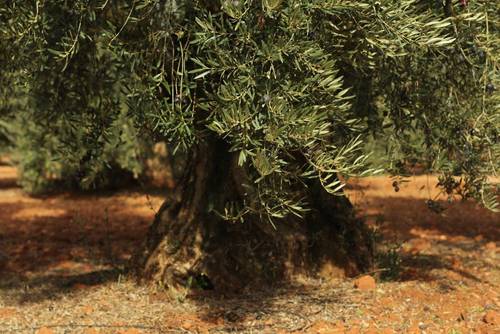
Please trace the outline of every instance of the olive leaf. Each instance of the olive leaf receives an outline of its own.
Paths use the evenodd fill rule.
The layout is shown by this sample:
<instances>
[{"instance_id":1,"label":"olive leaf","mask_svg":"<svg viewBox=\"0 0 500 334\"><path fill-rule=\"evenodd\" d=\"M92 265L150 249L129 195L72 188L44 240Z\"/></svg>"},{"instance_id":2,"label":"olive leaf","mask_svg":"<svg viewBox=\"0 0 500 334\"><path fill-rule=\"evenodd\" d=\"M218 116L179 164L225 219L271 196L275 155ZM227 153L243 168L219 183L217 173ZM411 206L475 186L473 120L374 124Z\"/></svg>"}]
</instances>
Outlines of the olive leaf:
<instances>
[{"instance_id":1,"label":"olive leaf","mask_svg":"<svg viewBox=\"0 0 500 334\"><path fill-rule=\"evenodd\" d=\"M278 8L282 1L283 0L262 0L262 5L264 10L269 14L270 14Z\"/></svg>"},{"instance_id":2,"label":"olive leaf","mask_svg":"<svg viewBox=\"0 0 500 334\"><path fill-rule=\"evenodd\" d=\"M253 160L253 162L254 166L258 172L261 176L262 177L269 175L273 172L273 166L270 160L267 156L264 150L258 150Z\"/></svg>"},{"instance_id":3,"label":"olive leaf","mask_svg":"<svg viewBox=\"0 0 500 334\"><path fill-rule=\"evenodd\" d=\"M235 19L239 19L243 16L244 10L243 11L244 5L244 0L224 0L222 4L222 10L229 16Z\"/></svg>"}]
</instances>

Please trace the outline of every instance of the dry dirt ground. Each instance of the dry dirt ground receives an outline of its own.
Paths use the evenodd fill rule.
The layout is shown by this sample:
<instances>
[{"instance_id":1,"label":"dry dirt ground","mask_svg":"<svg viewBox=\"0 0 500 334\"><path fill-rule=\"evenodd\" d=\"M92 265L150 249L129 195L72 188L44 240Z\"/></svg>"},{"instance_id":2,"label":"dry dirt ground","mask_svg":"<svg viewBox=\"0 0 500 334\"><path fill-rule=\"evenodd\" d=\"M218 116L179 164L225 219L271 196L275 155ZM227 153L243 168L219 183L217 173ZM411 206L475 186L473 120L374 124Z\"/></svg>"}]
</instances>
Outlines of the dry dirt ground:
<instances>
[{"instance_id":1,"label":"dry dirt ground","mask_svg":"<svg viewBox=\"0 0 500 334\"><path fill-rule=\"evenodd\" d=\"M388 177L370 178L350 182L349 195L369 221L384 238L386 267L370 274L378 280L375 289L354 288L354 280L317 279L278 288L258 291L242 291L240 295L202 294L171 299L160 290L139 286L122 275L123 266L144 237L146 229L162 199L161 195L129 190L111 194L59 194L41 198L27 197L16 185L16 171L11 167L0 164L0 333L84 333L88 334L105 333L389 333L500 333L500 264L499 260L500 215L485 210L470 202L440 202L446 209L440 215L428 209L425 201L436 194L435 178L428 176L413 177L395 193ZM380 279L381 274L397 274L399 269L399 278L387 282Z\"/></svg>"}]
</instances>

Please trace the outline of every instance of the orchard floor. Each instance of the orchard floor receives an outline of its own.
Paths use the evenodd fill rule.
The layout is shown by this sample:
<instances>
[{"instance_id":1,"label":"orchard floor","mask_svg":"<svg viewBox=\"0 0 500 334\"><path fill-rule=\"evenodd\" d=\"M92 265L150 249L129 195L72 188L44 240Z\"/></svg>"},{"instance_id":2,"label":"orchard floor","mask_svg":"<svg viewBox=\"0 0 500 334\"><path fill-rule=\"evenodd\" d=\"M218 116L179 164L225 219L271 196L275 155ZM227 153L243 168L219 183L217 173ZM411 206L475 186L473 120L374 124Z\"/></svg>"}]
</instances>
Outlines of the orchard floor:
<instances>
[{"instance_id":1,"label":"orchard floor","mask_svg":"<svg viewBox=\"0 0 500 334\"><path fill-rule=\"evenodd\" d=\"M117 333L399 333L500 333L500 215L484 210L469 202L439 202L447 209L438 215L427 208L425 201L436 194L435 177L415 176L396 193L387 177L369 178L350 182L349 195L369 221L384 237L384 244L398 246L390 259L402 261L398 280L384 281L379 280L380 271L371 274L378 279L375 290L362 290L353 287L353 280L309 280L286 287L257 291L242 291L239 296L207 293L173 300L160 291L137 285L121 274L124 265L144 237L146 229L162 199L161 195L130 190L113 193L89 194L60 194L39 198L27 197L16 185L16 171L8 166L0 164L0 333Z\"/></svg>"}]
</instances>

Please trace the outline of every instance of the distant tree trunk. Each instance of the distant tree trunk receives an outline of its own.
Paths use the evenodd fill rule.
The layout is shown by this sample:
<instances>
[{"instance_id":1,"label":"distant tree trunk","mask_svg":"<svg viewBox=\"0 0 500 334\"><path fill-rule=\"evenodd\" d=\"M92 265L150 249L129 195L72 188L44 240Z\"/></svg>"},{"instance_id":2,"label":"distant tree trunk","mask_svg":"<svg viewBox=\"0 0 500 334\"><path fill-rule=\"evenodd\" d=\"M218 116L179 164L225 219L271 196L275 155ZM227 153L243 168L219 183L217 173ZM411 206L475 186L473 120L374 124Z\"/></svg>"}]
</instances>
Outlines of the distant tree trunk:
<instances>
[{"instance_id":1,"label":"distant tree trunk","mask_svg":"<svg viewBox=\"0 0 500 334\"><path fill-rule=\"evenodd\" d=\"M148 234L146 244L136 263L142 278L155 281L175 290L193 287L212 287L226 289L238 289L249 284L267 284L290 278L298 274L310 275L322 272L329 275L351 276L371 267L372 249L370 236L363 222L354 217L352 206L346 197L331 196L318 185L311 185L310 197L314 208L304 221L292 219L277 222L277 231L267 222L254 221L242 223L231 223L223 220L210 209L221 207L226 201L238 199L241 180L235 157L228 153L228 147L223 141L213 141L200 144L186 168L186 177L180 181L174 199L167 200L157 214Z\"/></svg>"}]
</instances>

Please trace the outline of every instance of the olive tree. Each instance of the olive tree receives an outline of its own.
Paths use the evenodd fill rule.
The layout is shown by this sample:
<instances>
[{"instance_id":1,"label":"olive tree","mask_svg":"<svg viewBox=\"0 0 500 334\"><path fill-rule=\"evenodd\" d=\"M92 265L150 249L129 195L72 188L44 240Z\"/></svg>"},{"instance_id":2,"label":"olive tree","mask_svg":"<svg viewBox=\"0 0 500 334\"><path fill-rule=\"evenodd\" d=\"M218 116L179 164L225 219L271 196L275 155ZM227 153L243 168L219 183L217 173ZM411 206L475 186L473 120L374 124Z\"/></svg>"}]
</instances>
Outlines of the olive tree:
<instances>
[{"instance_id":1,"label":"olive tree","mask_svg":"<svg viewBox=\"0 0 500 334\"><path fill-rule=\"evenodd\" d=\"M375 136L389 143L390 171L399 176L405 174L405 160L415 154L409 138L417 138L432 171L441 173L440 184L445 191L478 200L495 210L495 189L487 183L487 175L495 175L499 159L498 124L498 2L488 0L453 3L449 0L314 0L147 0L3 1L0 7L1 59L10 73L18 73L18 85L26 88L31 122L42 122L47 131L64 132L81 140L60 146L65 160L78 164L82 161L72 148L75 144L89 149L86 162L99 161L99 150L116 135L109 127L124 109L140 134L169 141L176 152L185 156L184 175L179 179L177 187L158 212L143 247L134 260L141 275L173 288L187 287L208 277L213 285L239 287L251 281L275 281L300 273L313 274L325 266L332 266L346 276L371 267L372 245L370 234L342 190L347 178L378 173L364 148L367 138Z\"/></svg>"}]
</instances>

